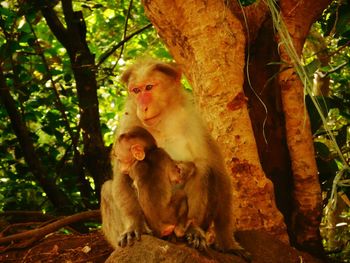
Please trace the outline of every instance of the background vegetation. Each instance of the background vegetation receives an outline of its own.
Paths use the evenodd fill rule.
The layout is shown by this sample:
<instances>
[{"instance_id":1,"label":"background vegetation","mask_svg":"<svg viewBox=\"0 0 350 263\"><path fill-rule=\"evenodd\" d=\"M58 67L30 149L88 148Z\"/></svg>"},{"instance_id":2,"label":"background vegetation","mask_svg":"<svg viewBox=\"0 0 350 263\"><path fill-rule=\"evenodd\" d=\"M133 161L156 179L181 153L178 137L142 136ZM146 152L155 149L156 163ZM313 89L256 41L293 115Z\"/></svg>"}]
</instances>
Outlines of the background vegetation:
<instances>
[{"instance_id":1,"label":"background vegetation","mask_svg":"<svg viewBox=\"0 0 350 263\"><path fill-rule=\"evenodd\" d=\"M69 40L85 43L94 58L94 64L88 63L90 73L96 81L100 132L107 152L112 143L113 133L118 124L118 117L123 106L125 91L118 81L118 76L125 66L136 57L142 55L150 55L168 59L169 55L145 16L140 1L89 0L91 1L73 1L74 16L70 18L64 6L48 2L40 6L34 1L0 1L0 44L1 78L5 81L1 84L0 125L1 129L0 144L0 211L19 210L33 210L54 213L70 213L98 207L98 176L89 167L89 154L84 136L85 129L80 115L85 114L77 80L76 64L71 55L70 45L64 44L49 25L45 12L53 11L64 27L69 28L72 21L78 25L80 34ZM350 4L341 0L333 2L313 27L304 49L303 63L315 84L313 94L306 95L315 141L320 178L324 193L325 212L322 231L325 239L325 247L337 258L344 260L350 256L350 189L350 175L341 159L345 159L348 165L350 160L350 60ZM64 199L64 206L59 207L51 197L46 187L48 179ZM32 145L35 151L31 158L38 162L43 169L39 171L31 163L23 148L23 141ZM309 97L314 95L322 107L327 122L322 121ZM26 129L29 135L29 140L20 132L16 131L16 125ZM336 140L337 145L324 130L325 125L331 130ZM11 113L11 109L17 113L23 125L19 125ZM241 1L245 5L251 4L255 1Z\"/></svg>"}]
</instances>

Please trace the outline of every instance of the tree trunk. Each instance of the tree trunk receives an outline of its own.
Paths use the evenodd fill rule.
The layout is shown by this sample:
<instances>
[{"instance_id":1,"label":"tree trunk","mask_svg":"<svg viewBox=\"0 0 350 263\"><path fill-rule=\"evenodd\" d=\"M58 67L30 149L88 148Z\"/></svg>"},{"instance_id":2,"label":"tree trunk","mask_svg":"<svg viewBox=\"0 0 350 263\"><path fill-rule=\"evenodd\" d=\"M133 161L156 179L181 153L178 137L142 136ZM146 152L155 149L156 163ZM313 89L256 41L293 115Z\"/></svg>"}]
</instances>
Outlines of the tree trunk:
<instances>
[{"instance_id":1,"label":"tree trunk","mask_svg":"<svg viewBox=\"0 0 350 263\"><path fill-rule=\"evenodd\" d=\"M0 69L0 97L2 102L8 113L14 131L20 144L25 160L34 176L47 195L49 199L56 208L58 212L64 213L68 213L73 212L69 209L73 207L73 205L67 195L62 191L59 188L54 181L48 174L35 151L32 139L30 135L27 127L16 107L16 104L10 93L9 89L6 84L5 78L3 74L2 69Z\"/></svg>"},{"instance_id":2,"label":"tree trunk","mask_svg":"<svg viewBox=\"0 0 350 263\"><path fill-rule=\"evenodd\" d=\"M249 62L247 63L246 78L244 85L245 94L249 97L249 112L258 148L259 155L263 169L269 179L273 182L274 186L277 206L284 216L288 228L290 231L292 208L292 187L293 183L290 158L286 141L286 137L284 115L282 107L281 94L277 78L276 77L279 71L278 61L280 60L278 52L277 44L274 40L274 31L271 18L268 16L262 21L260 30L252 40L249 49ZM268 64L275 61L275 65Z\"/></svg>"},{"instance_id":3,"label":"tree trunk","mask_svg":"<svg viewBox=\"0 0 350 263\"><path fill-rule=\"evenodd\" d=\"M73 73L75 77L80 111L80 125L82 132L84 148L85 165L91 175L94 179L96 193L100 193L100 189L104 181L111 177L111 169L108 149L105 147L102 136L101 131L98 106L97 90L97 86L95 70L95 60L94 56L90 51L86 41L86 26L81 11L77 12L73 11L72 0L62 0L62 5L64 16L66 23L66 28L63 26L52 7L48 6L43 6L42 11L47 23L54 34L66 49L69 55L72 67Z\"/></svg>"},{"instance_id":4,"label":"tree trunk","mask_svg":"<svg viewBox=\"0 0 350 263\"><path fill-rule=\"evenodd\" d=\"M247 100L243 91L245 57L244 57L246 41L245 34L240 21L232 15L230 9L224 5L224 1L185 1L181 0L173 1L158 0L150 1L143 1L147 15L165 42L174 58L181 66L186 76L192 85L196 101L211 133L218 142L223 152L227 169L234 179L233 190L236 202L234 209L237 229L265 229L281 239L287 242L286 228L281 214L275 205L273 185L266 177L261 167L253 131L247 108Z\"/></svg>"},{"instance_id":5,"label":"tree trunk","mask_svg":"<svg viewBox=\"0 0 350 263\"><path fill-rule=\"evenodd\" d=\"M293 241L297 244L305 248L310 247L316 249L322 250L322 246L319 231L319 227L322 209L321 191L318 176L317 167L314 155L314 150L309 118L305 107L304 98L304 88L294 69L283 65L279 77L284 113L285 113L287 141L292 163L294 186L294 210L292 220ZM300 57L305 40L311 26L330 2L329 0L299 1L301 0L285 0L280 2L281 15L286 25L288 31L292 39L295 50ZM292 63L283 45L281 45L280 54L282 61L288 63Z\"/></svg>"}]
</instances>

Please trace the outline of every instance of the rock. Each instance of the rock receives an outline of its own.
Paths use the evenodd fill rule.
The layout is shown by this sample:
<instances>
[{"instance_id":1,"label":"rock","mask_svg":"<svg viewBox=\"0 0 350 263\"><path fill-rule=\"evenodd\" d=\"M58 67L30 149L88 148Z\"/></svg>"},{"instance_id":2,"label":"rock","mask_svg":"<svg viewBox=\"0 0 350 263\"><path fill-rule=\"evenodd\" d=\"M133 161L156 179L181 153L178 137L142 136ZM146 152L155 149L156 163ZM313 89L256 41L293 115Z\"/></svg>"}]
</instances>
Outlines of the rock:
<instances>
[{"instance_id":1,"label":"rock","mask_svg":"<svg viewBox=\"0 0 350 263\"><path fill-rule=\"evenodd\" d=\"M106 263L136 263L145 262L150 263L155 262L176 263L185 262L198 263L202 262L207 263L224 262L222 263L241 262L245 262L244 260L238 257L220 253L210 249L209 251L201 253L194 249L187 247L184 243L176 244L172 243L150 236L144 235L140 242L135 241L134 246L122 248L117 248L106 261Z\"/></svg>"},{"instance_id":2,"label":"rock","mask_svg":"<svg viewBox=\"0 0 350 263\"><path fill-rule=\"evenodd\" d=\"M194 249L188 247L183 243L171 243L151 236L143 235L141 241L136 241L132 247L118 248L111 254L105 263L138 263L142 262L151 263L157 263L161 262L168 263L183 263L187 262L194 263L242 263L247 262L238 256L220 253L211 249L204 252L200 252ZM321 263L322 261L313 257L308 254L301 252L290 246L278 240L266 233L257 231L244 231L236 233L237 238L243 247L252 254L252 263L297 263L301 262L306 263Z\"/></svg>"}]
</instances>

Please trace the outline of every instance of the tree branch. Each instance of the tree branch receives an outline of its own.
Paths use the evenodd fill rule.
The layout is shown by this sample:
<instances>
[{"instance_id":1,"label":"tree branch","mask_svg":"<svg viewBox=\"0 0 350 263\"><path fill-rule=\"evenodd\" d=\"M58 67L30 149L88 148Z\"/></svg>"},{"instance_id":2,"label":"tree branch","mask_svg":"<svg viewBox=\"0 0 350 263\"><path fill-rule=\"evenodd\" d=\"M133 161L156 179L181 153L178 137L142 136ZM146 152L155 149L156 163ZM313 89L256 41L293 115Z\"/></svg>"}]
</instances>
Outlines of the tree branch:
<instances>
[{"instance_id":1,"label":"tree branch","mask_svg":"<svg viewBox=\"0 0 350 263\"><path fill-rule=\"evenodd\" d=\"M344 62L336 67L326 72L324 72L320 71L319 74L321 78L323 78L327 77L331 74L334 73L339 70L348 65L350 63L347 61L345 62Z\"/></svg>"},{"instance_id":2,"label":"tree branch","mask_svg":"<svg viewBox=\"0 0 350 263\"><path fill-rule=\"evenodd\" d=\"M34 29L30 21L26 21L29 25L31 31L35 39L34 44L38 47L37 52L40 57L42 61L46 71L49 79L51 83L51 88L55 96L55 103L57 108L61 114L63 120L67 131L72 141L73 146L74 158L73 164L75 171L77 174L79 179L78 183L78 187L81 193L83 202L86 208L90 208L90 205L88 201L91 197L93 190L89 182L85 177L85 175L82 163L83 162L81 154L78 148L79 131L76 135L70 126L67 114L64 106L60 99L60 95L56 87L56 83L53 78L50 72L50 68L43 52Z\"/></svg>"},{"instance_id":3,"label":"tree branch","mask_svg":"<svg viewBox=\"0 0 350 263\"><path fill-rule=\"evenodd\" d=\"M72 0L62 0L62 7L66 23L67 23L67 28L69 29L74 27L74 18L75 18L72 4Z\"/></svg>"},{"instance_id":4,"label":"tree branch","mask_svg":"<svg viewBox=\"0 0 350 263\"><path fill-rule=\"evenodd\" d=\"M133 0L130 0L130 1L127 14L126 17L124 27L123 39L125 39L127 36L128 23L130 16L133 3ZM125 42L124 42L121 47L118 58L115 65L114 64L113 69L118 63L123 53L125 45Z\"/></svg>"},{"instance_id":5,"label":"tree branch","mask_svg":"<svg viewBox=\"0 0 350 263\"><path fill-rule=\"evenodd\" d=\"M121 47L128 41L135 36L147 29L153 26L151 25L153 24L149 24L145 26L126 37L121 41L110 49L110 50L106 52L100 56L99 61L97 65L98 68L102 63L104 63L107 58L112 55L115 51Z\"/></svg>"},{"instance_id":6,"label":"tree branch","mask_svg":"<svg viewBox=\"0 0 350 263\"><path fill-rule=\"evenodd\" d=\"M68 44L66 40L67 36L67 30L63 25L59 19L56 13L53 9L52 7L47 5L41 8L41 11L49 27L59 41L60 42L65 46Z\"/></svg>"}]
</instances>

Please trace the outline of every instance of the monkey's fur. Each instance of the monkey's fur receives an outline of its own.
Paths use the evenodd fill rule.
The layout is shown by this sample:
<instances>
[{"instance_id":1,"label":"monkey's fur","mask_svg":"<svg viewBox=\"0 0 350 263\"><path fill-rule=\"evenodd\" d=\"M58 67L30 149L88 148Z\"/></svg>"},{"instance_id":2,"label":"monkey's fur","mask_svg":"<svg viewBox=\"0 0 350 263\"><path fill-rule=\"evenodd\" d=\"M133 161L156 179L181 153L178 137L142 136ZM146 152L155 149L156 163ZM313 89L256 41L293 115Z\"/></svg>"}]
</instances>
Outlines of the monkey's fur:
<instances>
[{"instance_id":1,"label":"monkey's fur","mask_svg":"<svg viewBox=\"0 0 350 263\"><path fill-rule=\"evenodd\" d=\"M154 235L161 237L170 235L174 232L177 237L183 237L190 223L187 219L188 208L187 199L184 189L185 182L195 173L195 168L194 163L176 162L162 149L157 146L153 137L146 129L136 126L127 132L119 136L118 143L124 143L130 146L134 143L142 144L142 149L137 149L144 152L144 156L142 160L134 160L129 172L126 176L130 176L136 189L138 200L147 222Z\"/></svg>"},{"instance_id":2,"label":"monkey's fur","mask_svg":"<svg viewBox=\"0 0 350 263\"><path fill-rule=\"evenodd\" d=\"M181 77L181 70L176 65L155 60L140 60L127 69L122 78L128 87L129 95L126 104L125 114L122 119L120 133L134 126L141 126L147 129L157 141L158 146L162 148L175 160L193 162L196 167L196 172L186 183L184 187L188 204L188 218L193 223L186 233L189 245L197 247L205 238L202 232L207 230L211 223L214 223L215 241L215 247L220 251L239 254L246 257L245 251L236 241L233 236L234 228L232 217L232 200L231 179L226 172L220 150L203 124L199 115L196 111L191 96L183 88L180 81ZM105 183L102 190L102 207L103 229L107 238L115 247L120 240L132 243L133 237L139 238L140 233L145 232L144 219L141 208L130 182L131 179L119 176L117 160L112 158L114 169L114 179Z\"/></svg>"}]
</instances>

